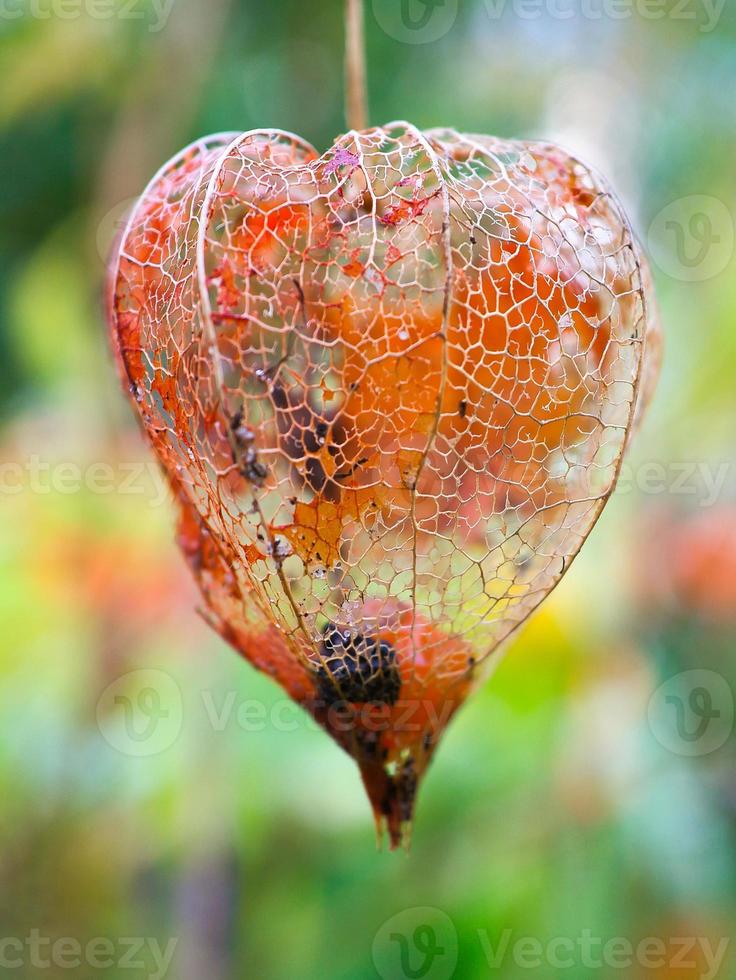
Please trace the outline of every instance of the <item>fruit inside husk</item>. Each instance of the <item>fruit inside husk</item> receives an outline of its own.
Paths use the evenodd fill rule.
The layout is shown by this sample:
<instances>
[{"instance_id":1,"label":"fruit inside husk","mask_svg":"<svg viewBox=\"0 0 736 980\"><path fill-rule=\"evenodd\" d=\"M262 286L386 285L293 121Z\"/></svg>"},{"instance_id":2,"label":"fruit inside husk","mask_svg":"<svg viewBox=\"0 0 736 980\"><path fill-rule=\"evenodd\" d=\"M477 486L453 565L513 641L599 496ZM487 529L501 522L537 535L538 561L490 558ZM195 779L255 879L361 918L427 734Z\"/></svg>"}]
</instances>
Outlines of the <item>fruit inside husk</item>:
<instances>
[{"instance_id":1,"label":"fruit inside husk","mask_svg":"<svg viewBox=\"0 0 736 980\"><path fill-rule=\"evenodd\" d=\"M394 847L408 837L419 783L446 726L504 640L550 593L576 555L612 492L628 439L653 386L658 360L658 327L646 266L623 213L601 179L556 147L396 125L344 135L322 156L297 137L274 130L222 135L196 142L160 171L135 207L110 265L110 326L121 373L178 503L180 545L200 586L210 624L257 668L269 674L357 760L377 819Z\"/></svg>"}]
</instances>

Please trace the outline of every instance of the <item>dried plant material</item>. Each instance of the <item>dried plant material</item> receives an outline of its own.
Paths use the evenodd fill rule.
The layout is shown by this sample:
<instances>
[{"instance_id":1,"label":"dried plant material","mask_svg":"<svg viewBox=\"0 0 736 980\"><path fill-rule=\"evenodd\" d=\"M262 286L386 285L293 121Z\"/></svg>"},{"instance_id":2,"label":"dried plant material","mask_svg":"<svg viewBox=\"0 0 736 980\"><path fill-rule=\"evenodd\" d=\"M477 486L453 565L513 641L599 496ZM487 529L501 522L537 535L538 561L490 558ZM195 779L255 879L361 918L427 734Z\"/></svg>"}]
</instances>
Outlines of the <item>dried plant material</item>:
<instances>
[{"instance_id":1,"label":"dried plant material","mask_svg":"<svg viewBox=\"0 0 736 980\"><path fill-rule=\"evenodd\" d=\"M271 674L358 762L380 827L387 826L394 846L409 831L417 785L446 726L501 643L549 594L576 555L612 492L630 432L658 362L657 324L647 270L624 215L601 179L556 147L396 125L344 135L323 157L297 137L276 130L214 137L186 149L155 177L133 212L111 269L110 321L121 369L141 418L180 504L180 544L199 583L212 625L258 668Z\"/></svg>"}]
</instances>

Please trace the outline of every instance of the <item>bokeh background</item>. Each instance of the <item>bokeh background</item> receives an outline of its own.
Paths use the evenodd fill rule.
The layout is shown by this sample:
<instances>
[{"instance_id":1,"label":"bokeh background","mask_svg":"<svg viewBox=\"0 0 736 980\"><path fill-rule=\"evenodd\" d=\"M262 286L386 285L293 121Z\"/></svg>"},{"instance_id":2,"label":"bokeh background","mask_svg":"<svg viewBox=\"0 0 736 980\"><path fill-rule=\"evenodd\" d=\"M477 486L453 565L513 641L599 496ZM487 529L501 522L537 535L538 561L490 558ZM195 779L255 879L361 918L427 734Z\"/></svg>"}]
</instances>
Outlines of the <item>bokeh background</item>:
<instances>
[{"instance_id":1,"label":"bokeh background","mask_svg":"<svg viewBox=\"0 0 736 980\"><path fill-rule=\"evenodd\" d=\"M736 124L736 5L715 0L366 0L372 119L558 140L613 178L651 255L667 338L665 369L656 402L623 472L621 487L565 581L509 646L503 665L455 721L425 783L410 856L377 852L369 810L353 763L209 631L195 612L197 597L172 542L172 512L112 368L100 306L105 256L126 208L160 164L191 139L211 131L272 126L293 130L323 147L342 130L342 3L112 0L4 0L0 14L0 508L0 974L12 977L158 977L152 944L178 940L166 977L183 980L527 977L731 978L736 954L720 945L736 933L736 747L732 725L736 678L736 283L734 253ZM76 966L73 947L101 938L110 943ZM651 944L626 961L626 947L600 952L610 940ZM125 937L140 937L144 950L125 961ZM518 953L523 938L540 943L541 958ZM58 938L72 941L65 957L49 951ZM32 949L33 930L49 944ZM593 961L580 951L592 939Z\"/></svg>"}]
</instances>

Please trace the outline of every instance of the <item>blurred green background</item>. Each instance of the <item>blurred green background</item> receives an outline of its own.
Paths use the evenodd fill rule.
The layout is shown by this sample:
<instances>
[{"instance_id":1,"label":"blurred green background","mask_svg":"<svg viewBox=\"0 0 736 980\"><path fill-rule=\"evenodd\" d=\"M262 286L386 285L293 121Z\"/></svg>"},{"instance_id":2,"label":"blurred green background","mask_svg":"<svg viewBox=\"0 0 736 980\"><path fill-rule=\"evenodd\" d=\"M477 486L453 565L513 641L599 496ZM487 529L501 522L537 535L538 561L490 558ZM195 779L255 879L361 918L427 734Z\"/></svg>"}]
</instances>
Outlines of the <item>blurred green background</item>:
<instances>
[{"instance_id":1,"label":"blurred green background","mask_svg":"<svg viewBox=\"0 0 736 980\"><path fill-rule=\"evenodd\" d=\"M12 977L166 977L189 980L539 977L725 978L736 976L736 954L722 944L736 932L736 746L733 735L736 635L735 323L736 6L707 0L504 0L366 0L372 122L400 119L506 136L554 138L599 167L614 180L651 255L667 338L664 373L655 404L627 462L619 491L563 584L511 644L501 668L455 721L424 785L411 854L377 852L369 809L353 763L209 631L195 613L197 598L172 541L172 513L112 368L100 302L105 257L125 209L161 163L192 138L220 129L285 128L324 148L342 129L342 3L110 0L4 0L0 14L0 154L4 176L0 212L0 974ZM116 705L145 707L152 688L160 694L155 738L136 742ZM156 968L155 947L177 943L168 970Z\"/></svg>"}]
</instances>

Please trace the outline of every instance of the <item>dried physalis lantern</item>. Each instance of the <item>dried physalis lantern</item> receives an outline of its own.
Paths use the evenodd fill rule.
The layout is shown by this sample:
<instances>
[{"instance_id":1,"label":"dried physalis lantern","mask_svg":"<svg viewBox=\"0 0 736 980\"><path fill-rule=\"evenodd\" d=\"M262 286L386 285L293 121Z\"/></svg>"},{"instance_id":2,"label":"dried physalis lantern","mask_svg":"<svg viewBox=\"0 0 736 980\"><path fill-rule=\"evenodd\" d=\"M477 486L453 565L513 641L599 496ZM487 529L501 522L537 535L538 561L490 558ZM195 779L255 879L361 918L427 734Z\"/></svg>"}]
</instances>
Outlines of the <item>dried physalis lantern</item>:
<instances>
[{"instance_id":1,"label":"dried physalis lantern","mask_svg":"<svg viewBox=\"0 0 736 980\"><path fill-rule=\"evenodd\" d=\"M395 846L408 834L418 784L444 730L501 643L545 599L575 557L614 487L627 441L656 375L659 344L648 273L625 216L602 180L557 147L395 125L349 132L321 156L299 137L273 130L215 136L188 147L154 177L129 219L112 264L109 290L111 331L122 374L179 504L179 542L200 586L212 626L260 670L268 673L356 759L378 821Z\"/></svg>"}]
</instances>

